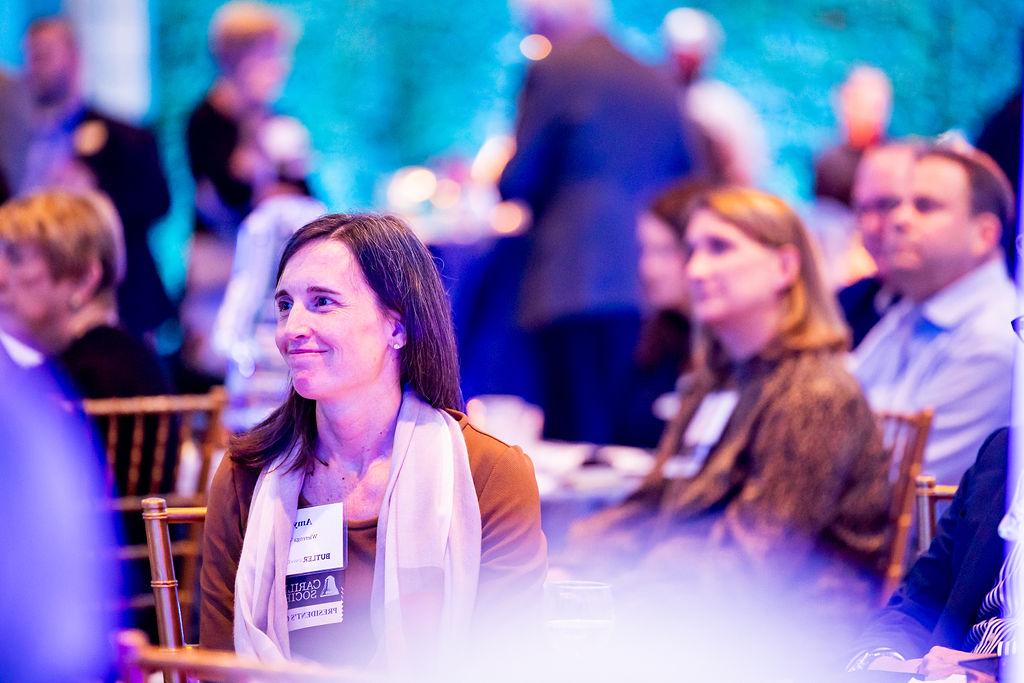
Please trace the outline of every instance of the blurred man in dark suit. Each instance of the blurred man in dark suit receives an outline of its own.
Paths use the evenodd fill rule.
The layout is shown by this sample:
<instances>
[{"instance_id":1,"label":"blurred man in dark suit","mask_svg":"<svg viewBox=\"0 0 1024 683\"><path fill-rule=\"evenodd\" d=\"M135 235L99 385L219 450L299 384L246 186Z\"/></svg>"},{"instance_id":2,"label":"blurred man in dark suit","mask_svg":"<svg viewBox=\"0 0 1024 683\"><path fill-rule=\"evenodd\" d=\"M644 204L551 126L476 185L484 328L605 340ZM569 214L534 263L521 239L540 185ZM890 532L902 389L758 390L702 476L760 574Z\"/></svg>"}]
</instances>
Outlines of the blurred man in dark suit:
<instances>
[{"instance_id":1,"label":"blurred man in dark suit","mask_svg":"<svg viewBox=\"0 0 1024 683\"><path fill-rule=\"evenodd\" d=\"M175 315L174 308L162 284L146 239L153 224L168 211L170 204L169 192L153 135L148 131L111 118L87 106L81 97L80 80L81 62L76 39L69 24L61 18L43 18L29 26L25 42L25 81L31 101L31 125L21 178L11 182L14 192L21 194L48 187L71 189L98 189L107 194L116 206L124 226L127 257L126 277L118 292L121 322L136 335L151 332Z\"/></svg>"},{"instance_id":2,"label":"blurred man in dark suit","mask_svg":"<svg viewBox=\"0 0 1024 683\"><path fill-rule=\"evenodd\" d=\"M532 30L551 40L551 53L530 67L520 96L516 136L516 153L505 169L499 185L502 197L523 200L533 212L531 248L519 298L519 321L536 333L540 363L546 438L604 443L609 442L616 391L629 371L639 329L641 292L637 269L636 218L657 190L688 171L690 165L671 83L663 75L622 52L600 29L609 8L600 0L530 0L522 5Z\"/></svg>"}]
</instances>

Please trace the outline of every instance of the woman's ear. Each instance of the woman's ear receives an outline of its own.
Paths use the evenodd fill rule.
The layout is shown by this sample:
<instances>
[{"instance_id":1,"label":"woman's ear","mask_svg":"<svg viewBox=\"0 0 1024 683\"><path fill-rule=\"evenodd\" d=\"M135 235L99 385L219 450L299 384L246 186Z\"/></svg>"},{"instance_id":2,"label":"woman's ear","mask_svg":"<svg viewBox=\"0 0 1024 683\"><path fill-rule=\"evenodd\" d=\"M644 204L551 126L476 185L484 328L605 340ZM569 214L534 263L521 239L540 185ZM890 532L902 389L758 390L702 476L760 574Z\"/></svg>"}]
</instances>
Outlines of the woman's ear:
<instances>
[{"instance_id":1,"label":"woman's ear","mask_svg":"<svg viewBox=\"0 0 1024 683\"><path fill-rule=\"evenodd\" d=\"M407 342L407 337L406 328L397 313L393 313L391 319L391 323L392 331L389 343L396 350L404 347Z\"/></svg>"},{"instance_id":2,"label":"woman's ear","mask_svg":"<svg viewBox=\"0 0 1024 683\"><path fill-rule=\"evenodd\" d=\"M787 244L778 248L777 255L779 260L780 272L784 283L787 288L791 286L797 281L800 271L800 253L796 246L791 244Z\"/></svg>"},{"instance_id":3,"label":"woman's ear","mask_svg":"<svg viewBox=\"0 0 1024 683\"><path fill-rule=\"evenodd\" d=\"M96 259L91 259L87 266L85 271L81 277L74 283L74 287L71 293L69 303L73 311L77 311L96 296L103 278L103 271L100 262Z\"/></svg>"}]
</instances>

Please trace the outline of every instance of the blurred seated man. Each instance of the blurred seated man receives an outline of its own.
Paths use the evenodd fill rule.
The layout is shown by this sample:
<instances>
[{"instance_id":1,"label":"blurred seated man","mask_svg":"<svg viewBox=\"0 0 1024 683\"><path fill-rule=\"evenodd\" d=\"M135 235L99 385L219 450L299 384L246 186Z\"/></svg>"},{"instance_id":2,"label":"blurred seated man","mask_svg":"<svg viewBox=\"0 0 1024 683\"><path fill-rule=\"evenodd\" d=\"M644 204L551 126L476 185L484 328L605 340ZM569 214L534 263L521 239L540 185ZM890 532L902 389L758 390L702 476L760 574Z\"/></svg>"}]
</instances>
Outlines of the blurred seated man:
<instances>
[{"instance_id":1,"label":"blurred seated man","mask_svg":"<svg viewBox=\"0 0 1024 683\"><path fill-rule=\"evenodd\" d=\"M987 438L975 462L963 477L952 503L939 521L937 534L927 552L918 559L892 598L858 639L848 671L872 669L923 674L932 679L965 672L956 663L962 660L1016 651L1015 615L1019 612L1019 599L1015 600L1005 581L1020 569L1020 543L1013 542L1004 562L1004 539L1019 541L1021 528L1019 513L1004 516L1007 486L1009 430L1003 429Z\"/></svg>"},{"instance_id":2,"label":"blurred seated man","mask_svg":"<svg viewBox=\"0 0 1024 683\"><path fill-rule=\"evenodd\" d=\"M175 316L175 311L161 280L148 245L149 230L170 208L170 195L153 135L148 131L114 119L86 105L81 96L81 63L77 42L68 21L60 18L45 18L35 21L29 28L25 42L26 80L31 100L31 133L22 177L16 188L19 195L49 188L62 188L72 190L97 189L109 196L117 210L124 229L126 268L123 281L117 292L122 321L126 328L139 336L151 332Z\"/></svg>"},{"instance_id":3,"label":"blurred seated man","mask_svg":"<svg viewBox=\"0 0 1024 683\"><path fill-rule=\"evenodd\" d=\"M1014 337L1007 321L1014 317L1015 290L1006 273L1000 243L1002 231L1013 229L1014 196L1004 175L988 156L976 151L934 147L916 153L908 190L882 222L878 260L888 283L903 299L890 308L853 354L853 369L874 409L910 412L932 407L935 413L925 455L924 471L934 474L940 483L953 485L973 462L979 443L995 429L1009 422L1011 384L1006 381L1013 369Z\"/></svg>"},{"instance_id":4,"label":"blurred seated man","mask_svg":"<svg viewBox=\"0 0 1024 683\"><path fill-rule=\"evenodd\" d=\"M875 263L875 275L863 278L841 289L837 296L846 321L851 330L852 345L855 349L886 310L898 300L898 296L888 283L886 263L881 257L882 224L907 192L915 156L915 148L911 143L895 142L868 149L858 165L852 191L853 207L857 228L863 248Z\"/></svg>"}]
</instances>

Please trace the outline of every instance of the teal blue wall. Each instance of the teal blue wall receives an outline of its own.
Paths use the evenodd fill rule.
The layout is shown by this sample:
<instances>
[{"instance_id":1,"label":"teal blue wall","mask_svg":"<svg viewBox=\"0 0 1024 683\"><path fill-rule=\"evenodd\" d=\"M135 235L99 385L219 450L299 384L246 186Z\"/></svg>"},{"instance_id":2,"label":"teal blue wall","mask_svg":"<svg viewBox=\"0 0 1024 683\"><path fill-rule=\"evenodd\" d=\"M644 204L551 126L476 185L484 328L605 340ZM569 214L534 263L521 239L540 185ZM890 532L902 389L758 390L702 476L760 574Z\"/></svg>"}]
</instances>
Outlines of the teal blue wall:
<instances>
[{"instance_id":1,"label":"teal blue wall","mask_svg":"<svg viewBox=\"0 0 1024 683\"><path fill-rule=\"evenodd\" d=\"M503 0L280 0L305 26L296 51L295 68L280 107L308 124L319 155L317 185L333 209L372 206L377 178L399 166L447 156L472 154L487 134L509 128L522 67L516 44L522 35ZM1024 4L1018 0L791 0L775 3L748 0L706 0L694 3L719 17L728 36L714 74L743 91L766 121L776 163L767 185L791 199L807 195L811 156L834 136L831 91L853 64L866 61L889 72L895 84L894 133L931 135L956 126L973 135L985 115L1004 99L1020 78L1019 34L1024 23ZM218 2L211 0L154 0L150 4L154 28L154 115L175 190L175 214L160 229L156 241L166 277L174 289L181 285L189 221L190 186L182 141L186 115L212 80L213 67L206 49L206 26ZM615 4L618 39L639 56L658 59L657 27L663 14L678 3L665 0L618 0ZM20 31L11 29L41 0L0 1L0 61L15 59Z\"/></svg>"}]
</instances>

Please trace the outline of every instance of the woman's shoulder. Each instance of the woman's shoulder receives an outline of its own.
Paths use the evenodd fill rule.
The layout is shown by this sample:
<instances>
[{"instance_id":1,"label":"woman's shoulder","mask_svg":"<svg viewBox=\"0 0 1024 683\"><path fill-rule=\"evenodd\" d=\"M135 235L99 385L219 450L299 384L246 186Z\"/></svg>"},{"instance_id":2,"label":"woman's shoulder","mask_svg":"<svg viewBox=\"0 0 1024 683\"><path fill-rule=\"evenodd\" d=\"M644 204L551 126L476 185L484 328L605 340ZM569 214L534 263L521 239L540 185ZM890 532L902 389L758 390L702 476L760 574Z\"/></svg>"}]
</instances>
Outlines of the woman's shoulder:
<instances>
[{"instance_id":1,"label":"woman's shoulder","mask_svg":"<svg viewBox=\"0 0 1024 683\"><path fill-rule=\"evenodd\" d=\"M536 480L532 462L520 447L508 444L474 427L465 415L457 411L447 411L459 424L466 442L471 471L478 497L482 496L484 491L499 488L510 493L528 493L536 491Z\"/></svg>"},{"instance_id":2,"label":"woman's shoulder","mask_svg":"<svg viewBox=\"0 0 1024 683\"><path fill-rule=\"evenodd\" d=\"M209 496L211 500L225 500L234 499L242 502L245 509L251 500L261 469L241 464L234 460L229 450L224 456L218 466L211 484Z\"/></svg>"},{"instance_id":3,"label":"woman's shoulder","mask_svg":"<svg viewBox=\"0 0 1024 683\"><path fill-rule=\"evenodd\" d=\"M829 350L800 351L794 354L790 362L784 365L783 371L787 376L786 388L810 399L840 398L844 399L857 398L863 399L863 393L860 384L847 367L844 353Z\"/></svg>"}]
</instances>

